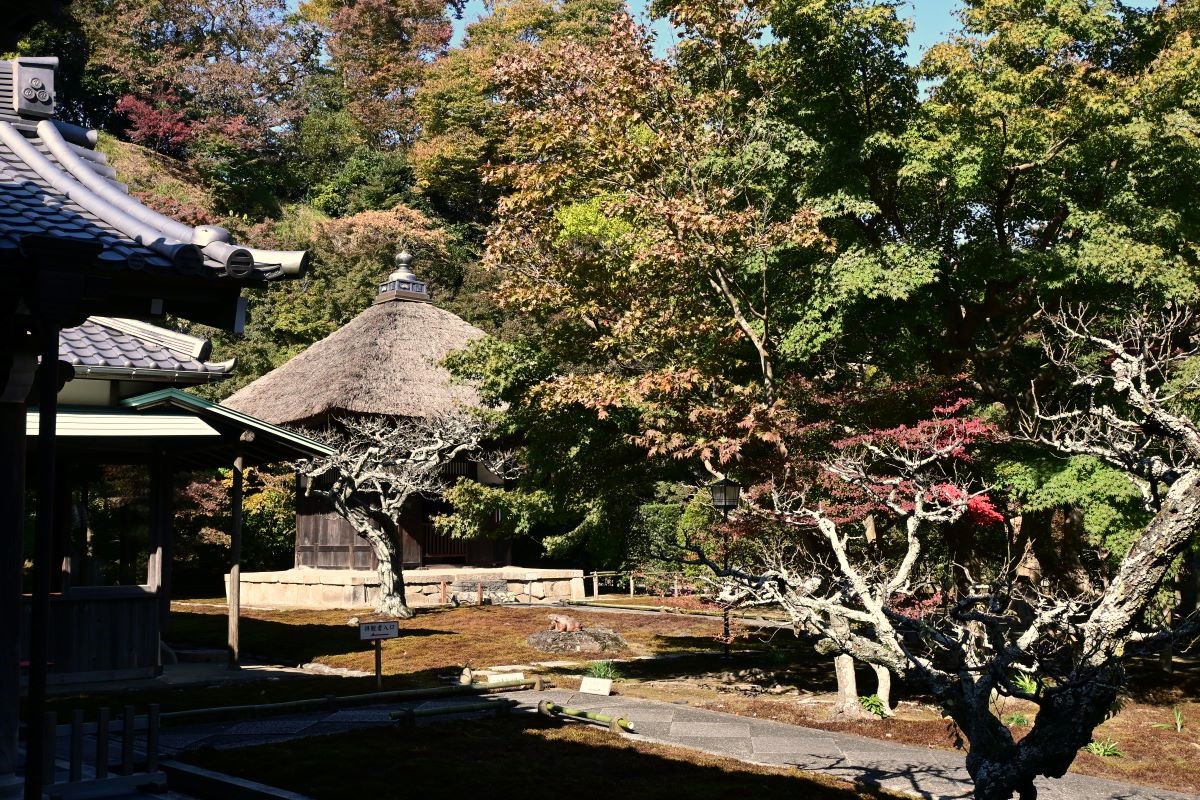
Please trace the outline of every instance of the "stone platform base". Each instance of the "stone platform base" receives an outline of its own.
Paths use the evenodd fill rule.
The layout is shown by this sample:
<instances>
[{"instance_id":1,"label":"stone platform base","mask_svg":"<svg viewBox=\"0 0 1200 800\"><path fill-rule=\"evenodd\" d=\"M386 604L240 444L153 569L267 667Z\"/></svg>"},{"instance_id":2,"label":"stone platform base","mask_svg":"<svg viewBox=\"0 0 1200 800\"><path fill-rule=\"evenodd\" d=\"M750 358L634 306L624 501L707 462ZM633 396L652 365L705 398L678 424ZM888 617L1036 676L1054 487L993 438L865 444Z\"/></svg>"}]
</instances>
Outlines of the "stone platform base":
<instances>
[{"instance_id":1,"label":"stone platform base","mask_svg":"<svg viewBox=\"0 0 1200 800\"><path fill-rule=\"evenodd\" d=\"M473 604L478 602L481 591L485 603L514 602L549 603L584 597L583 570L545 569L510 567L481 568L469 567L430 567L404 570L407 604L416 607L450 602ZM375 571L295 568L287 571L246 573L241 576L241 604L245 606L311 608L356 608L373 606L378 602L379 584ZM225 590L228 597L228 576Z\"/></svg>"}]
</instances>

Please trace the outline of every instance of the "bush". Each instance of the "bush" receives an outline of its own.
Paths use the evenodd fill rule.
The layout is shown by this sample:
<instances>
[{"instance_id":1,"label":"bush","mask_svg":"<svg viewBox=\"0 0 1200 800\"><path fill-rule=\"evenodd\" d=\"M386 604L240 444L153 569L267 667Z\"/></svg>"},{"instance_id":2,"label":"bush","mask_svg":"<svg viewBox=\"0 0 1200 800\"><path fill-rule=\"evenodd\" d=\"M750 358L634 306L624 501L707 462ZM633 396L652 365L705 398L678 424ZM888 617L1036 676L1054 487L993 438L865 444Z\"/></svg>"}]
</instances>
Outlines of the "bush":
<instances>
[{"instance_id":1,"label":"bush","mask_svg":"<svg viewBox=\"0 0 1200 800\"><path fill-rule=\"evenodd\" d=\"M1119 748L1119 744L1110 738L1103 741L1094 740L1087 745L1085 749L1090 753L1099 757L1114 757L1119 758L1125 755Z\"/></svg>"},{"instance_id":2,"label":"bush","mask_svg":"<svg viewBox=\"0 0 1200 800\"><path fill-rule=\"evenodd\" d=\"M617 680L623 677L621 672L614 662L610 660L591 662L584 671L585 676L590 677L613 680Z\"/></svg>"},{"instance_id":3,"label":"bush","mask_svg":"<svg viewBox=\"0 0 1200 800\"><path fill-rule=\"evenodd\" d=\"M860 705L868 712L882 719L887 716L887 710L882 700L878 695L872 694L873 695L861 696L859 698Z\"/></svg>"}]
</instances>

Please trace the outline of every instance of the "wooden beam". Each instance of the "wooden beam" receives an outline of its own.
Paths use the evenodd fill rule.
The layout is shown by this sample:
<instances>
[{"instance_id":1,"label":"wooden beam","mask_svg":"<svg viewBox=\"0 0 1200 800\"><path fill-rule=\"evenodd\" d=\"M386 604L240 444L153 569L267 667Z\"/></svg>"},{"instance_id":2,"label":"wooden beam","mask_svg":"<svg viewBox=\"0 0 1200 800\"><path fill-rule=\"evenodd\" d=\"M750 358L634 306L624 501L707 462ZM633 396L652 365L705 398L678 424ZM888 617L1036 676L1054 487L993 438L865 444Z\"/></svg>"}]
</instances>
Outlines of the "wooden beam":
<instances>
[{"instance_id":1,"label":"wooden beam","mask_svg":"<svg viewBox=\"0 0 1200 800\"><path fill-rule=\"evenodd\" d=\"M240 642L239 638L241 550L242 538L244 489L243 482L244 458L243 445L253 441L255 435L248 430L240 434L233 466L233 483L231 493L232 516L231 527L231 564L228 581L228 666L231 670L240 668Z\"/></svg>"}]
</instances>

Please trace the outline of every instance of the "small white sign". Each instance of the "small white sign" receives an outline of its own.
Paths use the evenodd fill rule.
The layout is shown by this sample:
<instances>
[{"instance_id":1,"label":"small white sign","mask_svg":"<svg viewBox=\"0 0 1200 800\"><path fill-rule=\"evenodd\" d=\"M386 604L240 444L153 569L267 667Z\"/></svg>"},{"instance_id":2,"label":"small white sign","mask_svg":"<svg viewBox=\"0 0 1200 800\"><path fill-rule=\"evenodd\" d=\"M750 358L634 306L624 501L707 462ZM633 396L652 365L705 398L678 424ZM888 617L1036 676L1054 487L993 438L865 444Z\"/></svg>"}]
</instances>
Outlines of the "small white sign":
<instances>
[{"instance_id":1,"label":"small white sign","mask_svg":"<svg viewBox=\"0 0 1200 800\"><path fill-rule=\"evenodd\" d=\"M581 693L608 696L611 695L612 683L612 679L607 679L592 677L583 677L581 681L579 692Z\"/></svg>"},{"instance_id":2,"label":"small white sign","mask_svg":"<svg viewBox=\"0 0 1200 800\"><path fill-rule=\"evenodd\" d=\"M505 672L501 673L488 673L487 678L488 684L502 684L522 682L525 680L523 672Z\"/></svg>"},{"instance_id":3,"label":"small white sign","mask_svg":"<svg viewBox=\"0 0 1200 800\"><path fill-rule=\"evenodd\" d=\"M360 640L372 640L398 638L399 634L398 621L383 621L381 622L359 623Z\"/></svg>"}]
</instances>

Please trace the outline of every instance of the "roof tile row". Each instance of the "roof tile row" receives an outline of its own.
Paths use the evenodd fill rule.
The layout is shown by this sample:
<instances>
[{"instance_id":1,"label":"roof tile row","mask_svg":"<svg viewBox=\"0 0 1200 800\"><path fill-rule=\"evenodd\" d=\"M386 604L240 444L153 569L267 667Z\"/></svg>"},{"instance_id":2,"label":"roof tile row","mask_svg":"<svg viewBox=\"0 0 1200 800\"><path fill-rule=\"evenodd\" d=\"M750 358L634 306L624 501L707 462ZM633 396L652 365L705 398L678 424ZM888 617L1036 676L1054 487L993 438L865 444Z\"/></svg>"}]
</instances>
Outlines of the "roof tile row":
<instances>
[{"instance_id":1,"label":"roof tile row","mask_svg":"<svg viewBox=\"0 0 1200 800\"><path fill-rule=\"evenodd\" d=\"M206 380L223 378L232 372L233 362L214 363L200 361L188 354L168 348L101 324L90 318L81 325L63 330L59 339L59 358L77 368L76 373L86 372L88 367L121 370L148 370L160 372L185 373Z\"/></svg>"}]
</instances>

